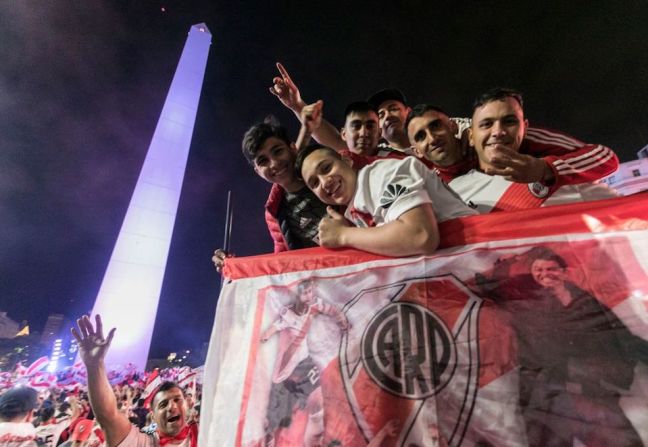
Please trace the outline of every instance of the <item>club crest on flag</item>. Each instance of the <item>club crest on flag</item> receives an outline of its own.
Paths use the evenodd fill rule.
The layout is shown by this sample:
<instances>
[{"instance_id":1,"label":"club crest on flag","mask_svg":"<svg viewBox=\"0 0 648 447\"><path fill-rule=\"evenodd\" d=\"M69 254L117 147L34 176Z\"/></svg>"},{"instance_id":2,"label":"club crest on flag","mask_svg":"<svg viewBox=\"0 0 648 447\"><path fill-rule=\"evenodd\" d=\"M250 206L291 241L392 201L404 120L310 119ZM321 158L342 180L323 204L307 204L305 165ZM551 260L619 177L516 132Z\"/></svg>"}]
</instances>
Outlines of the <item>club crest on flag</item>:
<instances>
[{"instance_id":1,"label":"club crest on flag","mask_svg":"<svg viewBox=\"0 0 648 447\"><path fill-rule=\"evenodd\" d=\"M449 445L459 445L470 418L476 393L479 364L477 334L478 315L482 300L452 275L413 279L361 291L344 307L353 322L360 317L368 321L362 333L355 333L353 328L343 337L340 355L342 379L354 416L366 439L372 439L389 420L362 410L371 407L367 402L380 400L397 409L403 425L400 441L405 445L432 445L433 438L443 437ZM463 302L461 313L445 314L434 309L430 304L436 302L438 297ZM438 406L443 406L444 412L437 412Z\"/></svg>"}]
</instances>

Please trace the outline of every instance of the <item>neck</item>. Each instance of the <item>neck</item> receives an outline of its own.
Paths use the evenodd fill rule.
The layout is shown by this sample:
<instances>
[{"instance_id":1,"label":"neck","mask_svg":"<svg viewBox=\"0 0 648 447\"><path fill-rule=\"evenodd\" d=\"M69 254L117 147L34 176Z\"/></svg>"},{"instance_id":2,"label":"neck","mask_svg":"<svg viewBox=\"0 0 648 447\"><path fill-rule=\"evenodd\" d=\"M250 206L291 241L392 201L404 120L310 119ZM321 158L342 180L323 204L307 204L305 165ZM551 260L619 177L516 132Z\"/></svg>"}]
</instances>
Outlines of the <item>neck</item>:
<instances>
[{"instance_id":1,"label":"neck","mask_svg":"<svg viewBox=\"0 0 648 447\"><path fill-rule=\"evenodd\" d=\"M282 184L278 185L280 186L286 191L292 193L296 192L300 190L304 187L304 185L303 181L296 179L294 179L290 182L285 183L287 184Z\"/></svg>"},{"instance_id":2,"label":"neck","mask_svg":"<svg viewBox=\"0 0 648 447\"><path fill-rule=\"evenodd\" d=\"M411 147L411 145L408 138L406 134L402 133L403 134L394 135L394 138L391 140L387 140L388 142L393 148L403 150L407 149Z\"/></svg>"}]
</instances>

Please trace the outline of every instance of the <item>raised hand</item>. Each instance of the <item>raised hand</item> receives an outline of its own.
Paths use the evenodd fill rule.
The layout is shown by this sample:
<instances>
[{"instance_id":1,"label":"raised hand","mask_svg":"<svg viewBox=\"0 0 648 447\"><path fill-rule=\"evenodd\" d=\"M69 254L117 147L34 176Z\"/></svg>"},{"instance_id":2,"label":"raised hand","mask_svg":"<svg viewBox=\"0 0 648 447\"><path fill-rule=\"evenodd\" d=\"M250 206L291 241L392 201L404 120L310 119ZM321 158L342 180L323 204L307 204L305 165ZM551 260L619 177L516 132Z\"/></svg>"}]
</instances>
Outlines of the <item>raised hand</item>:
<instances>
[{"instance_id":1,"label":"raised hand","mask_svg":"<svg viewBox=\"0 0 648 447\"><path fill-rule=\"evenodd\" d=\"M329 217L324 217L319 224L319 237L320 245L324 247L333 248L345 246L343 239L343 235L344 229L351 226L342 214L339 213L329 206L327 210Z\"/></svg>"},{"instance_id":2,"label":"raised hand","mask_svg":"<svg viewBox=\"0 0 648 447\"><path fill-rule=\"evenodd\" d=\"M82 360L86 367L96 365L103 361L112 341L116 328L112 328L109 332L106 338L103 334L103 327L101 317L97 314L95 317L95 324L94 328L89 316L85 315L77 320L78 330L74 328L71 329L72 334L76 340L79 347L79 352Z\"/></svg>"},{"instance_id":3,"label":"raised hand","mask_svg":"<svg viewBox=\"0 0 648 447\"><path fill-rule=\"evenodd\" d=\"M281 63L277 62L276 66L280 74L281 75L273 78L273 84L268 90L282 102L282 104L291 110L299 116L300 113L305 104L301 97L299 90L293 81L285 68Z\"/></svg>"}]
</instances>

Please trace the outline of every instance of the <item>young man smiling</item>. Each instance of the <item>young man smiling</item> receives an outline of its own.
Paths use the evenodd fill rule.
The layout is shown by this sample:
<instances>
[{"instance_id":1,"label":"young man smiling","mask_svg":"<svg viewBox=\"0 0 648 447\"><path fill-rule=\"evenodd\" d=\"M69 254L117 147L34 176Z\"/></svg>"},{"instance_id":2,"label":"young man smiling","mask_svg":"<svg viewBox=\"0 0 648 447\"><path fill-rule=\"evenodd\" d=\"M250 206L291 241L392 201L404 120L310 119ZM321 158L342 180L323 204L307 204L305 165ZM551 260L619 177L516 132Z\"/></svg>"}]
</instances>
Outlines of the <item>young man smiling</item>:
<instances>
[{"instance_id":1,"label":"young man smiling","mask_svg":"<svg viewBox=\"0 0 648 447\"><path fill-rule=\"evenodd\" d=\"M528 121L524 115L521 94L509 89L495 88L478 97L475 102L469 138L477 157L477 167L451 181L449 185L468 203L473 203L481 213L503 210L512 210L604 199L616 197L616 192L603 184L595 183L599 179L615 171L618 166L618 159L610 149L602 145L586 144L565 135L536 129L534 133L528 132Z\"/></svg>"},{"instance_id":2,"label":"young man smiling","mask_svg":"<svg viewBox=\"0 0 648 447\"><path fill-rule=\"evenodd\" d=\"M344 216L328 206L329 218L322 219L319 225L319 239L322 246L332 248L345 246L388 256L407 256L419 254L429 254L435 251L439 243L438 223L453 218L477 214L468 207L432 172L414 157L407 157L401 160L391 159L378 160L356 172L352 166L352 161L327 147L313 146L299 152L295 166L307 185L322 202L331 205L347 206ZM356 227L349 225L348 218Z\"/></svg>"}]
</instances>

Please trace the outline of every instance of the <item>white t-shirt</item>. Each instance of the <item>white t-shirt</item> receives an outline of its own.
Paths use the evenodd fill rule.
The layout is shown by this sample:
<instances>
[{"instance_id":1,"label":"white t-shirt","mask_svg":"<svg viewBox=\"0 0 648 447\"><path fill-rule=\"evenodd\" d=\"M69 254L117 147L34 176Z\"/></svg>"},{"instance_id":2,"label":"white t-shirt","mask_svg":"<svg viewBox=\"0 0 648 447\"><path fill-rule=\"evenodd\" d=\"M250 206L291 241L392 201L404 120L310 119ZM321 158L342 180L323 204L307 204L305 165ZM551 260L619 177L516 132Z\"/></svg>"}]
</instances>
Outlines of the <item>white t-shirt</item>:
<instances>
[{"instance_id":1,"label":"white t-shirt","mask_svg":"<svg viewBox=\"0 0 648 447\"><path fill-rule=\"evenodd\" d=\"M557 188L548 187L538 182L527 184L511 182L500 176L491 176L474 169L467 173L452 180L449 184L452 189L457 192L466 203L475 205L477 210L482 214L498 210L513 210L526 209L572 203L606 199L618 197L617 192L602 183L585 183L570 185L564 185Z\"/></svg>"},{"instance_id":2,"label":"white t-shirt","mask_svg":"<svg viewBox=\"0 0 648 447\"><path fill-rule=\"evenodd\" d=\"M0 422L0 446L5 447L37 447L36 436L36 431L33 425L28 422Z\"/></svg>"},{"instance_id":3,"label":"white t-shirt","mask_svg":"<svg viewBox=\"0 0 648 447\"><path fill-rule=\"evenodd\" d=\"M117 447L155 447L159 446L159 441L155 435L150 435L140 432L138 428L134 426L132 426L130 431L126 438ZM191 443L191 439L188 437L179 444L171 443L166 445L170 447L190 447Z\"/></svg>"},{"instance_id":4,"label":"white t-shirt","mask_svg":"<svg viewBox=\"0 0 648 447\"><path fill-rule=\"evenodd\" d=\"M394 221L401 215L409 210L426 203L431 203L438 222L464 216L478 214L469 207L434 173L415 157L407 157L403 159L384 159L378 160L358 171L356 192L345 213L346 217L359 227L378 226Z\"/></svg>"},{"instance_id":5,"label":"white t-shirt","mask_svg":"<svg viewBox=\"0 0 648 447\"><path fill-rule=\"evenodd\" d=\"M59 438L64 429L68 427L72 421L69 417L68 417L56 422L43 425L39 425L36 429L36 433L38 438L41 445L49 447L55 447L57 444Z\"/></svg>"}]
</instances>

